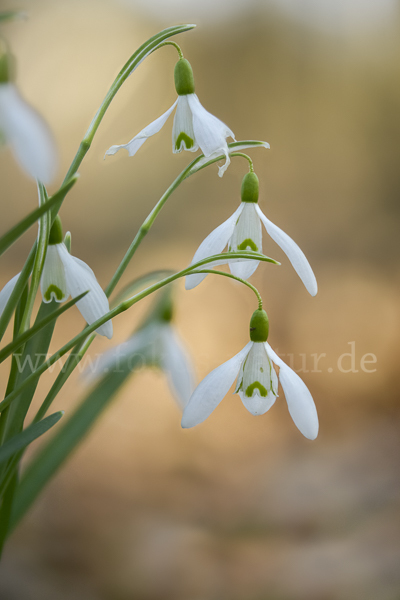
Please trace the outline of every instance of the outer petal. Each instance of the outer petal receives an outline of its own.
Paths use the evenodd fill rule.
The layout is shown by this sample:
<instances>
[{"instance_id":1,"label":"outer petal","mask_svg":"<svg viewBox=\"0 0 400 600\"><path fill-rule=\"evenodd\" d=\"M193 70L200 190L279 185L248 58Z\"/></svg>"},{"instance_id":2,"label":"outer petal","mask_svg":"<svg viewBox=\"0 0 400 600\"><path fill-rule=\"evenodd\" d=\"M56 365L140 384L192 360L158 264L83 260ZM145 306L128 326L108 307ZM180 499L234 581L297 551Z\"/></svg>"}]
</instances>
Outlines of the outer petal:
<instances>
[{"instance_id":1,"label":"outer petal","mask_svg":"<svg viewBox=\"0 0 400 600\"><path fill-rule=\"evenodd\" d=\"M106 151L105 155L113 155L121 149L123 148L128 150L129 156L134 156L135 154L148 138L159 132L164 125L169 116L177 104L178 100L176 100L174 104L162 115L139 132L135 137L126 144L112 146Z\"/></svg>"},{"instance_id":2,"label":"outer petal","mask_svg":"<svg viewBox=\"0 0 400 600\"><path fill-rule=\"evenodd\" d=\"M289 411L294 422L297 427L304 436L311 440L317 438L319 426L316 408L310 392L300 377L281 360L267 343L265 343L266 350L271 360L280 368L279 377L287 402Z\"/></svg>"},{"instance_id":3,"label":"outer petal","mask_svg":"<svg viewBox=\"0 0 400 600\"><path fill-rule=\"evenodd\" d=\"M2 314L14 289L19 277L20 273L19 273L11 279L3 288L0 292L0 318Z\"/></svg>"},{"instance_id":4,"label":"outer petal","mask_svg":"<svg viewBox=\"0 0 400 600\"><path fill-rule=\"evenodd\" d=\"M219 168L219 174L221 177L230 163L230 159L226 139L228 137L235 139L233 132L221 121L205 109L201 104L196 94L188 94L187 99L193 115L193 127L195 138L203 153L207 157L213 153L221 150L226 157L226 161L224 166Z\"/></svg>"},{"instance_id":5,"label":"outer petal","mask_svg":"<svg viewBox=\"0 0 400 600\"><path fill-rule=\"evenodd\" d=\"M256 209L268 233L276 243L280 246L287 256L295 270L303 282L310 295L315 296L318 290L316 279L311 267L307 259L302 251L296 243L284 232L269 220L265 216L258 205Z\"/></svg>"},{"instance_id":6,"label":"outer petal","mask_svg":"<svg viewBox=\"0 0 400 600\"><path fill-rule=\"evenodd\" d=\"M64 248L67 253L68 252L63 244L48 245L45 261L41 278L41 289L43 302L48 303L54 299L57 302L62 302L66 300L70 293L67 287L64 264L62 258Z\"/></svg>"},{"instance_id":7,"label":"outer petal","mask_svg":"<svg viewBox=\"0 0 400 600\"><path fill-rule=\"evenodd\" d=\"M70 255L64 244L60 244L60 255L64 266L68 292L70 293L73 298L88 290L90 291L86 296L77 302L77 306L85 320L90 325L109 311L109 305L107 297L97 281L96 277L90 267L78 259ZM99 334L111 338L113 333L112 322L108 321L96 330Z\"/></svg>"},{"instance_id":8,"label":"outer petal","mask_svg":"<svg viewBox=\"0 0 400 600\"><path fill-rule=\"evenodd\" d=\"M201 244L195 254L190 264L194 264L199 261L210 256L221 253L227 244L232 235L236 223L243 209L243 202L235 212L235 213L208 235ZM192 289L198 285L207 276L205 274L186 275L185 282L185 286L187 290ZM211 268L211 266L207 264L207 268Z\"/></svg>"},{"instance_id":9,"label":"outer petal","mask_svg":"<svg viewBox=\"0 0 400 600\"><path fill-rule=\"evenodd\" d=\"M179 153L182 149L192 151L192 152L197 151L199 147L197 143L193 129L193 120L192 113L189 106L186 95L180 95L178 98L178 103L173 125L172 138L173 153Z\"/></svg>"},{"instance_id":10,"label":"outer petal","mask_svg":"<svg viewBox=\"0 0 400 600\"><path fill-rule=\"evenodd\" d=\"M184 411L182 419L182 427L186 428L194 426L204 421L213 411L218 405L229 390L235 379L239 371L242 362L251 348L252 342L249 342L239 353L229 360L212 371L197 387L191 397Z\"/></svg>"},{"instance_id":11,"label":"outer petal","mask_svg":"<svg viewBox=\"0 0 400 600\"><path fill-rule=\"evenodd\" d=\"M47 184L53 179L57 166L57 149L51 132L44 120L30 105L23 100L15 86L10 83L0 84L0 127L12 149L16 158L22 167L30 176Z\"/></svg>"},{"instance_id":12,"label":"outer petal","mask_svg":"<svg viewBox=\"0 0 400 600\"><path fill-rule=\"evenodd\" d=\"M183 409L187 404L192 394L195 387L194 382L194 370L187 353L178 337L170 325L167 324L162 327L161 335L162 343L162 347L160 355L160 363L167 376L171 390L179 405Z\"/></svg>"}]
</instances>

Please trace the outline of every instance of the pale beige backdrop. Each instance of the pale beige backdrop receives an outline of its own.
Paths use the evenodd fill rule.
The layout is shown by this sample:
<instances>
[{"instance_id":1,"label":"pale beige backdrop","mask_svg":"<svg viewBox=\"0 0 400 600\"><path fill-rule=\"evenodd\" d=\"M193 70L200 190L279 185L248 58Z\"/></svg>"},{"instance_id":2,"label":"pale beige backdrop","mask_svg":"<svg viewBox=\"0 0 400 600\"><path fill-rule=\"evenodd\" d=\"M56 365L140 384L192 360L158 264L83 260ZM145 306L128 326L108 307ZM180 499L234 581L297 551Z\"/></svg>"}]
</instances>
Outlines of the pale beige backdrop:
<instances>
[{"instance_id":1,"label":"pale beige backdrop","mask_svg":"<svg viewBox=\"0 0 400 600\"><path fill-rule=\"evenodd\" d=\"M18 60L17 82L25 97L41 111L53 130L60 150L60 170L52 192L62 179L84 133L115 75L136 47L161 28L179 22L198 22L198 28L177 38L194 69L197 93L205 107L232 127L237 139L268 140L272 149L251 151L261 188L260 208L300 244L315 270L320 290L315 299L309 296L279 248L265 236L264 252L282 261L282 266L261 265L252 280L262 292L271 323L270 343L280 354L293 354L294 365L311 390L320 413L320 436L312 443L302 437L290 420L283 394L266 416L254 418L231 393L205 423L192 430L180 430L180 414L161 374L145 370L133 377L85 442L47 489L8 544L0 572L0 597L5 600L223 600L396 600L400 594L398 349L399 120L399 14L392 2L336 3L327 2L325 15L311 2L184 3L87 0L65 2L32 0L26 4L29 20L1 26ZM148 58L125 84L111 106L80 169L81 178L61 209L64 227L72 232L72 252L90 264L105 286L145 216L193 155L171 153L171 121L132 158L123 153L102 160L109 145L125 142L174 102L173 69L177 53L169 47ZM236 159L221 181L215 165L191 178L172 196L133 261L123 283L150 269L185 267L202 239L237 208L245 162ZM239 351L248 339L248 319L255 307L251 292L223 278L210 277L191 293L177 285L176 325L192 355L198 379ZM0 154L1 233L37 205L35 185L19 170L6 149ZM35 237L34 227L1 259L1 286L19 270ZM92 356L127 338L149 303L115 320L113 341L99 340L93 345ZM82 380L75 375L55 405L69 414L86 390ZM78 311L72 311L57 325L54 350L83 325ZM37 393L38 403L55 374L46 376ZM363 365L361 359L372 353L378 362ZM316 371L312 355L325 353ZM355 364L344 356L354 349ZM18 6L11 0L3 8Z\"/></svg>"}]
</instances>

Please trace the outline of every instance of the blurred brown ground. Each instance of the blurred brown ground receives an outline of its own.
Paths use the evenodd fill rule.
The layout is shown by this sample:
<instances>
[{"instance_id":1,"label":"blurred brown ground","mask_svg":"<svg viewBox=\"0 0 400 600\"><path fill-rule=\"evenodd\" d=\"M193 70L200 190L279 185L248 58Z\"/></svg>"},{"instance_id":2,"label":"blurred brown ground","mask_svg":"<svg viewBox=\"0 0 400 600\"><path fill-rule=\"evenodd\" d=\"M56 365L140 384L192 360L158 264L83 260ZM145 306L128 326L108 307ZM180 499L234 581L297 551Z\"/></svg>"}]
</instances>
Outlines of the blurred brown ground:
<instances>
[{"instance_id":1,"label":"blurred brown ground","mask_svg":"<svg viewBox=\"0 0 400 600\"><path fill-rule=\"evenodd\" d=\"M320 288L316 298L310 298L280 250L265 236L265 253L283 261L281 267L261 264L253 279L263 295L271 323L270 344L282 354L293 353L296 370L305 354L306 372L301 374L316 400L322 430L315 443L305 440L290 421L283 395L267 415L254 419L235 396L229 395L206 422L193 430L181 431L179 413L160 373L145 370L132 378L88 438L48 488L8 544L0 574L1 600L351 600L395 600L400 598L398 345L399 333L398 270L399 190L399 18L368 33L341 36L306 27L261 7L224 24L204 25L178 39L194 68L198 95L206 108L229 124L238 139L267 139L272 149L251 151L261 183L261 209L299 243L315 269ZM73 253L89 263L105 286L147 212L193 155L171 155L171 121L131 159L121 153L102 162L105 150L112 144L125 142L173 103L174 52L167 48L148 59L125 84L112 105L81 168L81 179L61 209L64 227L72 231ZM116 2L29 2L30 20L2 27L18 59L18 83L24 94L49 121L62 154L58 184L113 77L136 47L166 24ZM123 283L150 269L185 267L202 239L237 208L244 163L237 158L221 181L214 166L192 177L172 196L131 265ZM191 352L199 379L238 351L247 341L248 319L255 305L251 293L227 280L211 276L190 294L178 285L176 325ZM35 187L19 170L7 151L1 155L2 232L36 206ZM113 342L97 339L92 355L126 339L147 307L139 306L115 321ZM1 285L19 270L36 234L33 228L2 260ZM74 376L55 404L69 413L86 391L81 378ZM80 314L73 312L57 326L54 350L82 325ZM357 372L339 372L337 360L354 342ZM359 362L367 352L378 360L364 372ZM37 393L38 404L55 376L47 375ZM313 354L323 354L318 372L313 372ZM350 369L349 356L342 365Z\"/></svg>"}]
</instances>

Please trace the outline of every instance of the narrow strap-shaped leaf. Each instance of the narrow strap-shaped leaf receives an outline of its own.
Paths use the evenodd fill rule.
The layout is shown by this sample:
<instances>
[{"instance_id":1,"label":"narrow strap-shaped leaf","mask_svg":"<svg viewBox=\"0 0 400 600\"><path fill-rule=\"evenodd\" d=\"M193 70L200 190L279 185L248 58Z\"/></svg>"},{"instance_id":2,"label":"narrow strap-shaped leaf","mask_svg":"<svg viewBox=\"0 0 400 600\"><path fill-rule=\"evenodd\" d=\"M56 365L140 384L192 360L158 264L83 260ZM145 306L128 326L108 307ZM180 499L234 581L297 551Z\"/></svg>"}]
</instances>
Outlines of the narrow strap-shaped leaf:
<instances>
[{"instance_id":1,"label":"narrow strap-shaped leaf","mask_svg":"<svg viewBox=\"0 0 400 600\"><path fill-rule=\"evenodd\" d=\"M32 373L37 372L46 360L49 347L55 325L55 321L53 320L33 336L26 344L22 355L14 355L18 363L18 375L17 384L14 389L15 395L15 401L10 405L9 424L6 439L10 439L14 435L22 430L24 420L35 392L38 382L38 378L31 378ZM42 303L38 312L36 319L35 324L46 318L57 309L57 304L54 300L49 303Z\"/></svg>"},{"instance_id":2,"label":"narrow strap-shaped leaf","mask_svg":"<svg viewBox=\"0 0 400 600\"><path fill-rule=\"evenodd\" d=\"M16 338L0 351L0 363L4 361L7 357L13 353L42 329L50 323L58 318L62 314L68 310L73 306L89 292L86 291L51 313L47 317L40 321L35 323L31 328Z\"/></svg>"},{"instance_id":3,"label":"narrow strap-shaped leaf","mask_svg":"<svg viewBox=\"0 0 400 600\"><path fill-rule=\"evenodd\" d=\"M20 237L43 215L59 203L61 198L65 196L67 192L71 189L79 177L76 175L58 190L47 202L30 213L0 238L0 255L2 254Z\"/></svg>"},{"instance_id":4,"label":"narrow strap-shaped leaf","mask_svg":"<svg viewBox=\"0 0 400 600\"><path fill-rule=\"evenodd\" d=\"M60 420L64 413L62 410L53 414L40 421L29 426L21 432L7 441L4 445L0 447L0 464L13 456L14 454L27 446L36 439L45 433Z\"/></svg>"},{"instance_id":5,"label":"narrow strap-shaped leaf","mask_svg":"<svg viewBox=\"0 0 400 600\"><path fill-rule=\"evenodd\" d=\"M22 478L14 499L13 510L10 522L10 532L24 515L44 487L83 439L134 369L142 364L138 355L137 360L133 357L130 363L106 375L87 396L67 421L58 429L57 433L41 450L38 455L28 467Z\"/></svg>"}]
</instances>

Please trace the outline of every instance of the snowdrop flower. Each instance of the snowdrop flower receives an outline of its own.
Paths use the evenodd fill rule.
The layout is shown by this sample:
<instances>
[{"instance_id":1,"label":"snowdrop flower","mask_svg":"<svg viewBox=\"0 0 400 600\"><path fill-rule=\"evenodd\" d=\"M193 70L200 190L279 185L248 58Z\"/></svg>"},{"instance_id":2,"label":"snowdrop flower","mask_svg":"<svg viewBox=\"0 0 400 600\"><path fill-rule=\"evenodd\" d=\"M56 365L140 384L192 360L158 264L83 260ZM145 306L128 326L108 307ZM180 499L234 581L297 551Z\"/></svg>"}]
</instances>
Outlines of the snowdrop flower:
<instances>
[{"instance_id":1,"label":"snowdrop flower","mask_svg":"<svg viewBox=\"0 0 400 600\"><path fill-rule=\"evenodd\" d=\"M88 379L94 379L104 373L120 370L122 366L126 365L130 368L138 368L138 363L142 366L155 366L159 368L166 374L171 392L181 409L185 407L194 389L194 376L192 364L184 347L170 322L172 314L169 307L156 317L152 318L127 341L106 352L97 362Z\"/></svg>"},{"instance_id":2,"label":"snowdrop flower","mask_svg":"<svg viewBox=\"0 0 400 600\"><path fill-rule=\"evenodd\" d=\"M88 265L79 259L70 255L62 239L62 228L60 219L57 217L51 229L48 247L41 279L41 290L44 303L50 303L53 299L57 302L63 302L70 296L74 298L89 289L89 293L76 303L79 310L86 321L90 325L110 311L109 303L93 272ZM111 320L97 328L96 332L109 338L114 334Z\"/></svg>"},{"instance_id":3,"label":"snowdrop flower","mask_svg":"<svg viewBox=\"0 0 400 600\"><path fill-rule=\"evenodd\" d=\"M27 103L23 100L16 87L10 80L10 56L4 53L0 58L0 133L5 142L8 143L20 165L28 175L45 183L49 183L54 177L57 164L57 152L53 137L47 125L39 114Z\"/></svg>"},{"instance_id":4,"label":"snowdrop flower","mask_svg":"<svg viewBox=\"0 0 400 600\"><path fill-rule=\"evenodd\" d=\"M20 273L19 273L11 279L3 288L0 292L0 318L2 314L14 289L19 277Z\"/></svg>"},{"instance_id":5,"label":"snowdrop flower","mask_svg":"<svg viewBox=\"0 0 400 600\"><path fill-rule=\"evenodd\" d=\"M204 421L218 405L227 393L237 377L235 393L238 393L245 407L254 415L261 415L268 411L274 403L278 395L278 378L284 391L290 414L296 426L305 437L312 440L316 438L318 433L318 418L314 402L308 389L299 376L278 357L267 342L268 332L268 318L264 310L258 309L253 314L250 324L250 342L235 356L211 372L197 387L184 411L182 419L182 427L186 428L194 426ZM279 376L275 373L274 364L279 368Z\"/></svg>"},{"instance_id":6,"label":"snowdrop flower","mask_svg":"<svg viewBox=\"0 0 400 600\"><path fill-rule=\"evenodd\" d=\"M126 144L111 146L105 155L112 155L124 147L128 151L129 156L133 156L149 137L159 132L176 106L177 107L173 125L172 138L172 151L176 153L186 150L193 152L199 148L207 158L212 154L224 154L226 158L225 164L218 169L221 177L229 165L230 160L226 138L231 137L235 139L232 131L221 121L204 109L194 91L194 80L191 65L186 59L181 58L176 64L174 73L176 90L178 94L178 98L171 107L162 115L136 135L131 141Z\"/></svg>"},{"instance_id":7,"label":"snowdrop flower","mask_svg":"<svg viewBox=\"0 0 400 600\"><path fill-rule=\"evenodd\" d=\"M241 196L242 202L233 215L213 231L209 235L201 244L193 257L192 264L215 254L220 254L227 245L229 252L242 251L251 251L262 253L262 223L270 236L281 248L285 253L310 294L315 297L317 290L317 282L311 267L304 254L298 246L290 237L267 218L258 206L258 192L259 188L258 179L255 173L251 172L246 174L242 181ZM227 261L233 274L243 279L248 279L254 272L259 264L258 260ZM191 289L195 287L205 278L207 274L193 274L186 277L186 289Z\"/></svg>"}]
</instances>

